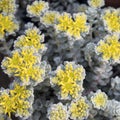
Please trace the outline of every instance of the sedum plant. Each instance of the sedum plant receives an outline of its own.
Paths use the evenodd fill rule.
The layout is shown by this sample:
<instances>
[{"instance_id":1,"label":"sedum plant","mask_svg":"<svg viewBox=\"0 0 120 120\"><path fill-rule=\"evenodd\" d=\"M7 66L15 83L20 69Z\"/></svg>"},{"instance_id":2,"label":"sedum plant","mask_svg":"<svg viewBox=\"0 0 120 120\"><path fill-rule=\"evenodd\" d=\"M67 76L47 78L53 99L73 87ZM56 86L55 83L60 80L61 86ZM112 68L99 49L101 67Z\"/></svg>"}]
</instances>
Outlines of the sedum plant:
<instances>
[{"instance_id":1,"label":"sedum plant","mask_svg":"<svg viewBox=\"0 0 120 120\"><path fill-rule=\"evenodd\" d=\"M55 84L59 86L60 88L60 95L61 99L68 99L69 97L76 98L80 95L78 94L83 91L83 85L82 87L83 80L85 77L85 71L83 67L79 65L74 65L76 64L71 62L67 62L66 61L65 66L62 70L62 67L58 67L56 72L56 76L51 79L51 84L55 85L53 84Z\"/></svg>"},{"instance_id":2,"label":"sedum plant","mask_svg":"<svg viewBox=\"0 0 120 120\"><path fill-rule=\"evenodd\" d=\"M14 47L17 48L29 47L33 47L38 51L43 51L45 49L45 45L41 43L44 42L44 35L41 35L41 34L38 28L33 26L32 24L28 24L29 28L26 30L25 31L25 35L23 35L19 36L15 42Z\"/></svg>"},{"instance_id":3,"label":"sedum plant","mask_svg":"<svg viewBox=\"0 0 120 120\"><path fill-rule=\"evenodd\" d=\"M38 16L43 13L43 12L49 8L48 3L40 0L41 1L36 1L31 4L33 5L28 5L27 8L28 13L32 16L40 17Z\"/></svg>"},{"instance_id":4,"label":"sedum plant","mask_svg":"<svg viewBox=\"0 0 120 120\"><path fill-rule=\"evenodd\" d=\"M10 15L10 16L9 15L8 16L5 16L6 15L0 14L0 27L1 29L0 29L0 39L4 39L5 36L5 34L7 32L8 34L11 34L14 33L14 31L18 29L18 24L16 24L16 22L14 21L13 16ZM5 32L5 31L7 31Z\"/></svg>"},{"instance_id":5,"label":"sedum plant","mask_svg":"<svg viewBox=\"0 0 120 120\"><path fill-rule=\"evenodd\" d=\"M55 104L51 105L51 106L48 111L48 116L49 120L67 120L68 118L68 114L67 107L62 104L63 103L57 103L59 104Z\"/></svg>"},{"instance_id":6,"label":"sedum plant","mask_svg":"<svg viewBox=\"0 0 120 120\"><path fill-rule=\"evenodd\" d=\"M0 3L0 13L2 13L6 15L10 14L14 14L16 12L16 8L17 6L15 2L15 0L1 0Z\"/></svg>"},{"instance_id":7,"label":"sedum plant","mask_svg":"<svg viewBox=\"0 0 120 120\"><path fill-rule=\"evenodd\" d=\"M72 17L67 13L63 13L58 19L58 25L57 23L56 28L57 30L65 32L69 37L74 37L76 39L80 39L82 37L82 33L88 33L89 31L89 26L87 24L87 16L83 13L78 13L73 15L74 20L73 18L72 20Z\"/></svg>"},{"instance_id":8,"label":"sedum plant","mask_svg":"<svg viewBox=\"0 0 120 120\"><path fill-rule=\"evenodd\" d=\"M53 26L57 21L59 15L57 11L50 11L50 9L47 13L46 11L45 14L40 18L42 23L47 27L48 26Z\"/></svg>"},{"instance_id":9,"label":"sedum plant","mask_svg":"<svg viewBox=\"0 0 120 120\"><path fill-rule=\"evenodd\" d=\"M119 54L120 52L119 53L120 50L119 35L115 34L111 35L109 35L104 38L104 42L103 40L100 41L98 47L97 46L97 51L98 53L102 53L103 59L107 61L109 60L110 62L111 58L114 62L119 62L120 56Z\"/></svg>"},{"instance_id":10,"label":"sedum plant","mask_svg":"<svg viewBox=\"0 0 120 120\"><path fill-rule=\"evenodd\" d=\"M0 52L1 68L0 70L3 81L0 81L0 120L67 120L120 120L120 80L119 75L120 67L119 63L120 55L120 47L119 43L120 37L120 8L105 7L106 0L87 0L87 4L81 4L76 0L24 0L0 0ZM5 88L1 83L5 81L6 84L9 83ZM4 80L4 72L6 75L6 79Z\"/></svg>"},{"instance_id":11,"label":"sedum plant","mask_svg":"<svg viewBox=\"0 0 120 120\"><path fill-rule=\"evenodd\" d=\"M30 114L30 112L29 112L32 107L31 106L32 101L29 101L30 95L31 97L33 93L32 90L29 90L25 87L27 86L20 86L19 84L15 83L14 88L10 90L1 90L0 93L0 108L2 111L2 113L0 113L1 114L8 114L8 115L10 118L12 113L18 116L28 118Z\"/></svg>"},{"instance_id":12,"label":"sedum plant","mask_svg":"<svg viewBox=\"0 0 120 120\"><path fill-rule=\"evenodd\" d=\"M69 110L70 112L70 118L76 120L80 119L83 120L86 118L87 118L89 109L89 107L88 102L87 104L85 98L82 97L74 101L72 101L72 104L71 102Z\"/></svg>"},{"instance_id":13,"label":"sedum plant","mask_svg":"<svg viewBox=\"0 0 120 120\"><path fill-rule=\"evenodd\" d=\"M118 33L120 32L120 24L119 20L120 22L120 17L119 16L120 10L119 9L115 9L112 8L104 10L102 17L105 27L109 32L112 32L115 33L113 32Z\"/></svg>"},{"instance_id":14,"label":"sedum plant","mask_svg":"<svg viewBox=\"0 0 120 120\"><path fill-rule=\"evenodd\" d=\"M91 98L91 100L95 108L100 109L104 109L105 108L107 103L107 99L108 99L106 94L103 92L100 91L102 90L98 90Z\"/></svg>"},{"instance_id":15,"label":"sedum plant","mask_svg":"<svg viewBox=\"0 0 120 120\"><path fill-rule=\"evenodd\" d=\"M31 82L36 85L38 83L43 81L42 77L44 76L45 72L44 68L41 68L40 65L41 63L39 62L40 58L41 57L37 55L37 51L33 48L31 48L27 47L22 49L17 49L12 53L12 57L8 57L4 58L3 63L2 61L2 66L6 73L11 76L13 75L18 78L20 78L19 80L21 81L23 85L27 85L31 84Z\"/></svg>"},{"instance_id":16,"label":"sedum plant","mask_svg":"<svg viewBox=\"0 0 120 120\"><path fill-rule=\"evenodd\" d=\"M103 0L88 0L88 3L91 7L96 8L100 8L105 5L105 1Z\"/></svg>"}]
</instances>

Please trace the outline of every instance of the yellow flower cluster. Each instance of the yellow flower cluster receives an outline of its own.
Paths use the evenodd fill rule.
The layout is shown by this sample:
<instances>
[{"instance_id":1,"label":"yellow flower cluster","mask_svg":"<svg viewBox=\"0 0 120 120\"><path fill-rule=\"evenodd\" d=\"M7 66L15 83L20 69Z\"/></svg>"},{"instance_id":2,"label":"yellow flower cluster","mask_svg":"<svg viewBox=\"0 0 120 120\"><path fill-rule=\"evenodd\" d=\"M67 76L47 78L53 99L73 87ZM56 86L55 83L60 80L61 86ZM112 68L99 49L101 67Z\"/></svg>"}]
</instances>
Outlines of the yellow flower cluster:
<instances>
[{"instance_id":1,"label":"yellow flower cluster","mask_svg":"<svg viewBox=\"0 0 120 120\"><path fill-rule=\"evenodd\" d=\"M102 14L103 21L105 25L107 30L110 32L115 32L120 33L120 10L118 9L107 9L106 11L105 9L103 16Z\"/></svg>"},{"instance_id":2,"label":"yellow flower cluster","mask_svg":"<svg viewBox=\"0 0 120 120\"><path fill-rule=\"evenodd\" d=\"M68 99L69 97L76 98L79 96L79 92L82 92L83 88L82 86L83 80L85 77L85 71L83 67L79 65L75 65L75 63L70 62L66 62L65 68L63 69L60 67L59 66L56 72L56 76L52 79L52 84L55 84L59 86L61 90L61 98L64 99Z\"/></svg>"},{"instance_id":3,"label":"yellow flower cluster","mask_svg":"<svg viewBox=\"0 0 120 120\"><path fill-rule=\"evenodd\" d=\"M15 41L15 46L14 44L15 48L20 48L28 46L30 47L34 46L33 47L38 50L43 50L45 48L44 44L40 43L44 41L44 36L42 35L40 35L39 29L35 27L31 27L33 28L30 28L25 31L25 35L20 35L22 36L18 37L17 41Z\"/></svg>"},{"instance_id":4,"label":"yellow flower cluster","mask_svg":"<svg viewBox=\"0 0 120 120\"><path fill-rule=\"evenodd\" d=\"M40 0L41 1L36 1L31 4L33 5L28 5L27 7L27 11L31 16L38 17L46 10L49 8L48 3Z\"/></svg>"},{"instance_id":5,"label":"yellow flower cluster","mask_svg":"<svg viewBox=\"0 0 120 120\"><path fill-rule=\"evenodd\" d=\"M105 1L103 0L88 0L88 4L92 7L95 8L99 8L105 5Z\"/></svg>"},{"instance_id":6,"label":"yellow flower cluster","mask_svg":"<svg viewBox=\"0 0 120 120\"><path fill-rule=\"evenodd\" d=\"M29 110L31 106L31 103L29 103L28 98L32 95L32 91L31 90L27 90L25 86L20 86L19 84L15 84L14 89L12 90L6 90L0 91L0 110L1 108L3 113L1 114L5 114L9 116L10 117L11 117L11 113L13 113L19 116L26 117L30 116L29 115Z\"/></svg>"},{"instance_id":7,"label":"yellow flower cluster","mask_svg":"<svg viewBox=\"0 0 120 120\"><path fill-rule=\"evenodd\" d=\"M103 59L106 60L110 60L111 59L115 62L119 62L120 56L120 47L119 36L115 34L114 35L110 35L106 36L104 41L102 40L100 41L96 49L98 53L102 53Z\"/></svg>"},{"instance_id":8,"label":"yellow flower cluster","mask_svg":"<svg viewBox=\"0 0 120 120\"><path fill-rule=\"evenodd\" d=\"M73 17L69 16L71 15L67 13L63 13L63 14L59 16L57 20L58 20L58 24L56 25L56 29L60 31L66 32L68 35L68 36L73 37L76 39L80 39L82 34L83 33L87 33L89 30L89 26L87 24L87 18L86 14L82 13L78 13L73 15L74 19L71 18Z\"/></svg>"},{"instance_id":9,"label":"yellow flower cluster","mask_svg":"<svg viewBox=\"0 0 120 120\"><path fill-rule=\"evenodd\" d=\"M43 16L41 18L41 22L45 25L47 26L54 25L58 17L58 13L55 11L48 11L46 12L45 12Z\"/></svg>"},{"instance_id":10,"label":"yellow flower cluster","mask_svg":"<svg viewBox=\"0 0 120 120\"><path fill-rule=\"evenodd\" d=\"M107 99L108 99L106 94L103 92L100 91L102 90L98 90L91 98L91 100L95 108L100 109L104 109L105 108L107 103Z\"/></svg>"},{"instance_id":11,"label":"yellow flower cluster","mask_svg":"<svg viewBox=\"0 0 120 120\"><path fill-rule=\"evenodd\" d=\"M34 85L35 84L44 81L42 80L42 76L43 76L45 71L43 70L45 69L40 67L39 58L40 60L39 56L36 55L37 53L34 48L30 47L26 47L28 48L24 48L20 50L14 50L11 58L9 57L7 57L3 60L2 65L3 69L5 69L5 72L9 75L14 75L16 77L20 78L20 82L21 80L23 85L27 85L31 84L30 81L31 79Z\"/></svg>"},{"instance_id":12,"label":"yellow flower cluster","mask_svg":"<svg viewBox=\"0 0 120 120\"><path fill-rule=\"evenodd\" d=\"M3 39L6 31L9 35L10 34L14 33L14 31L18 29L18 25L14 22L12 16L5 16L1 14L0 15L0 39Z\"/></svg>"},{"instance_id":13,"label":"yellow flower cluster","mask_svg":"<svg viewBox=\"0 0 120 120\"><path fill-rule=\"evenodd\" d=\"M72 102L69 109L71 117L71 119L75 120L79 120L77 119L82 120L83 120L88 117L89 107L88 103L86 102L85 98L81 97L82 98L77 99L79 100L73 101Z\"/></svg>"},{"instance_id":14,"label":"yellow flower cluster","mask_svg":"<svg viewBox=\"0 0 120 120\"><path fill-rule=\"evenodd\" d=\"M0 0L0 12L7 15L10 14L14 14L16 10L16 7L15 0Z\"/></svg>"},{"instance_id":15,"label":"yellow flower cluster","mask_svg":"<svg viewBox=\"0 0 120 120\"><path fill-rule=\"evenodd\" d=\"M57 103L59 104L53 104L48 111L48 116L49 120L68 120L68 115L66 106L62 106L64 105L61 103Z\"/></svg>"}]
</instances>

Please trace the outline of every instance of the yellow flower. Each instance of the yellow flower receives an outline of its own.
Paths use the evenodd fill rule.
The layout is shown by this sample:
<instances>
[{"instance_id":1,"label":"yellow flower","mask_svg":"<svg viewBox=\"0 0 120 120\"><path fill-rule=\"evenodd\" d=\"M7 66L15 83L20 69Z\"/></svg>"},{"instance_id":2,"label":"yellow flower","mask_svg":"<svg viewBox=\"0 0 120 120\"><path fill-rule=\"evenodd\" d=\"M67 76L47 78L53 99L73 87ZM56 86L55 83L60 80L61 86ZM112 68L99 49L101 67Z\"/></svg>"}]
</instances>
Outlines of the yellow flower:
<instances>
[{"instance_id":1,"label":"yellow flower","mask_svg":"<svg viewBox=\"0 0 120 120\"><path fill-rule=\"evenodd\" d=\"M59 86L61 91L61 93L60 91L61 97L62 99L66 99L70 97L75 98L77 98L79 94L79 92L82 92L83 88L82 86L83 80L85 77L85 71L83 67L79 65L75 65L75 63L69 62L67 62L64 69L63 69L59 67L58 68L56 74L56 78L55 76L52 80L52 84L55 84Z\"/></svg>"},{"instance_id":2,"label":"yellow flower","mask_svg":"<svg viewBox=\"0 0 120 120\"><path fill-rule=\"evenodd\" d=\"M33 5L28 5L27 8L27 12L32 16L39 17L41 14L42 13L46 10L48 10L49 7L47 2L42 1L40 0L41 1L36 1L31 4Z\"/></svg>"},{"instance_id":3,"label":"yellow flower","mask_svg":"<svg viewBox=\"0 0 120 120\"><path fill-rule=\"evenodd\" d=\"M78 120L78 119L83 120L88 117L89 107L89 106L86 102L85 98L81 97L82 98L77 99L79 100L73 101L72 102L69 109L71 117L71 119Z\"/></svg>"},{"instance_id":4,"label":"yellow flower","mask_svg":"<svg viewBox=\"0 0 120 120\"><path fill-rule=\"evenodd\" d=\"M28 102L28 98L33 94L31 90L27 90L25 86L21 86L17 84L16 83L14 89L10 90L5 90L1 91L0 98L0 106L3 110L3 113L8 115L10 118L12 113L13 113L19 116L26 117L29 115L29 111L31 103Z\"/></svg>"},{"instance_id":5,"label":"yellow flower","mask_svg":"<svg viewBox=\"0 0 120 120\"><path fill-rule=\"evenodd\" d=\"M40 32L38 28L34 27L33 27L31 28L30 28L25 31L25 35L20 35L22 36L18 37L17 41L15 41L15 45L13 45L17 48L20 48L28 46L30 47L34 46L33 47L38 50L43 50L45 48L44 44L40 43L44 41L44 36L39 34L41 33Z\"/></svg>"},{"instance_id":6,"label":"yellow flower","mask_svg":"<svg viewBox=\"0 0 120 120\"><path fill-rule=\"evenodd\" d=\"M6 31L9 35L10 34L14 33L14 31L18 29L18 25L14 22L12 17L10 16L5 16L1 14L0 15L0 39L3 39Z\"/></svg>"},{"instance_id":7,"label":"yellow flower","mask_svg":"<svg viewBox=\"0 0 120 120\"><path fill-rule=\"evenodd\" d=\"M38 83L43 81L42 77L43 77L45 71L44 68L40 68L41 66L39 62L39 56L36 55L37 53L34 48L28 47L27 48L23 48L19 50L14 50L11 58L9 57L7 57L3 60L2 65L3 69L5 69L5 72L9 75L14 75L16 77L20 78L20 82L21 81L23 85L35 84L36 85Z\"/></svg>"},{"instance_id":8,"label":"yellow flower","mask_svg":"<svg viewBox=\"0 0 120 120\"><path fill-rule=\"evenodd\" d=\"M58 20L57 18L58 23L56 27L57 30L63 31L67 31L68 29L71 25L73 21L72 20L71 15L67 13L63 13L63 14L58 16Z\"/></svg>"},{"instance_id":9,"label":"yellow flower","mask_svg":"<svg viewBox=\"0 0 120 120\"><path fill-rule=\"evenodd\" d=\"M104 41L102 40L100 41L97 48L96 49L98 53L102 53L103 58L104 60L108 60L112 59L113 61L118 62L120 58L120 47L119 36L115 34L114 35L110 35L106 36Z\"/></svg>"},{"instance_id":10,"label":"yellow flower","mask_svg":"<svg viewBox=\"0 0 120 120\"><path fill-rule=\"evenodd\" d=\"M103 0L88 0L88 4L92 7L95 8L99 8L105 5L105 1Z\"/></svg>"},{"instance_id":11,"label":"yellow flower","mask_svg":"<svg viewBox=\"0 0 120 120\"><path fill-rule=\"evenodd\" d=\"M9 98L11 97L6 93L2 93L2 95L0 97L0 106L3 107L3 111L6 115L7 113L9 117L11 117L11 113L16 111L14 110L15 108L15 102L13 98Z\"/></svg>"},{"instance_id":12,"label":"yellow flower","mask_svg":"<svg viewBox=\"0 0 120 120\"><path fill-rule=\"evenodd\" d=\"M16 10L16 7L15 0L0 0L0 12L2 12L2 13L7 15L10 14L14 14Z\"/></svg>"},{"instance_id":13,"label":"yellow flower","mask_svg":"<svg viewBox=\"0 0 120 120\"><path fill-rule=\"evenodd\" d=\"M104 109L106 107L107 99L107 95L103 92L100 91L102 90L98 90L91 98L91 100L95 108L100 109Z\"/></svg>"},{"instance_id":14,"label":"yellow flower","mask_svg":"<svg viewBox=\"0 0 120 120\"><path fill-rule=\"evenodd\" d=\"M86 23L87 20L87 16L83 13L77 13L79 14L74 14L74 20L71 24L68 30L67 31L68 35L72 36L77 39L80 39L81 38L81 34L83 33L87 33L89 31L89 27Z\"/></svg>"},{"instance_id":15,"label":"yellow flower","mask_svg":"<svg viewBox=\"0 0 120 120\"><path fill-rule=\"evenodd\" d=\"M49 120L68 120L68 115L66 106L62 106L64 105L61 103L57 103L59 104L53 104L48 110L48 116Z\"/></svg>"},{"instance_id":16,"label":"yellow flower","mask_svg":"<svg viewBox=\"0 0 120 120\"><path fill-rule=\"evenodd\" d=\"M13 96L17 95L17 97L19 97L21 99L27 99L30 95L30 91L28 90L24 90L26 89L25 86L21 86L16 83L14 83L14 89L9 91L10 95Z\"/></svg>"},{"instance_id":17,"label":"yellow flower","mask_svg":"<svg viewBox=\"0 0 120 120\"><path fill-rule=\"evenodd\" d=\"M102 14L103 21L107 30L110 32L115 32L120 33L120 10L119 9L115 10L117 9L107 9L106 11L105 9L103 16Z\"/></svg>"},{"instance_id":18,"label":"yellow flower","mask_svg":"<svg viewBox=\"0 0 120 120\"><path fill-rule=\"evenodd\" d=\"M89 30L89 26L87 24L87 17L84 13L80 13L74 14L74 21L71 17L70 14L66 13L63 14L59 17L58 17L57 21L58 19L58 25L57 23L56 28L57 30L65 32L68 36L73 37L76 39L80 39L82 34L85 33L87 33Z\"/></svg>"},{"instance_id":19,"label":"yellow flower","mask_svg":"<svg viewBox=\"0 0 120 120\"><path fill-rule=\"evenodd\" d=\"M47 26L52 25L54 25L56 21L56 20L58 17L58 13L55 11L48 11L44 13L43 17L40 18L42 23Z\"/></svg>"}]
</instances>

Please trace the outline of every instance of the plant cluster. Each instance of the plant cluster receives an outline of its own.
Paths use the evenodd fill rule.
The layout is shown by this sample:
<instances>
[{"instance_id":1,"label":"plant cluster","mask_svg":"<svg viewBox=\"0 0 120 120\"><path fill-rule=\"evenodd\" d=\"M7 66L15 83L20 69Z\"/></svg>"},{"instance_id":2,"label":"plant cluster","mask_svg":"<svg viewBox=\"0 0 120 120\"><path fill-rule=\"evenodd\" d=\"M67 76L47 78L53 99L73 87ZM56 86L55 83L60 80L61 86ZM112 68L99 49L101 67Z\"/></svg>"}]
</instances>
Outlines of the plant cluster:
<instances>
[{"instance_id":1,"label":"plant cluster","mask_svg":"<svg viewBox=\"0 0 120 120\"><path fill-rule=\"evenodd\" d=\"M7 89L1 87L0 94L0 120L14 120L13 118L21 120L98 120L105 119L116 120L120 120L120 80L119 76L120 50L120 8L116 9L111 7L105 8L105 0L88 0L88 5L80 5L76 0L70 1L72 0L49 2L41 0L28 0L24 1L20 0L0 0L0 52L4 57L1 63L1 67L5 74L12 80Z\"/></svg>"}]
</instances>

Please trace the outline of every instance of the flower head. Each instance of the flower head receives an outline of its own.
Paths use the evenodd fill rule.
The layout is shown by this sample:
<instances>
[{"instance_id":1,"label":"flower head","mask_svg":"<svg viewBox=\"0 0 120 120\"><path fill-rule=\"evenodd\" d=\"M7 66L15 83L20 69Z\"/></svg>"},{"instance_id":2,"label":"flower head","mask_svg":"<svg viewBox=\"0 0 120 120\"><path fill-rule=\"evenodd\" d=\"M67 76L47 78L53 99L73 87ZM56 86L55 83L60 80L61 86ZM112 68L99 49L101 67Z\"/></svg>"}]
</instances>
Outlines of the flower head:
<instances>
[{"instance_id":1,"label":"flower head","mask_svg":"<svg viewBox=\"0 0 120 120\"><path fill-rule=\"evenodd\" d=\"M75 65L75 63L69 62L68 61L65 65L64 69L63 69L60 67L59 66L56 72L56 78L55 76L52 80L52 84L55 84L59 86L61 91L61 93L60 91L61 97L62 99L66 99L71 96L73 98L77 98L79 94L79 92L82 92L83 88L82 86L83 80L85 77L85 71L83 67L79 65Z\"/></svg>"},{"instance_id":2,"label":"flower head","mask_svg":"<svg viewBox=\"0 0 120 120\"><path fill-rule=\"evenodd\" d=\"M2 107L3 113L8 114L10 118L12 112L14 112L15 104L14 103L14 99L12 98L10 98L9 94L8 94L5 92L4 91L0 97L0 106Z\"/></svg>"},{"instance_id":3,"label":"flower head","mask_svg":"<svg viewBox=\"0 0 120 120\"><path fill-rule=\"evenodd\" d=\"M53 104L48 110L48 116L49 120L68 120L68 115L66 106L65 106L61 103L57 103L59 104Z\"/></svg>"},{"instance_id":4,"label":"flower head","mask_svg":"<svg viewBox=\"0 0 120 120\"><path fill-rule=\"evenodd\" d=\"M41 63L39 63L39 56L37 56L37 53L35 49L30 47L26 47L28 48L23 48L18 50L14 50L12 56L13 57L7 57L3 60L2 65L3 68L8 75L14 75L14 76L19 78L23 85L35 84L43 81L42 77L43 77L45 71L44 68L41 67Z\"/></svg>"},{"instance_id":5,"label":"flower head","mask_svg":"<svg viewBox=\"0 0 120 120\"><path fill-rule=\"evenodd\" d=\"M29 110L31 106L31 102L30 104L28 100L29 98L32 94L33 94L31 90L27 90L26 87L27 86L20 86L19 84L15 84L14 88L11 90L4 90L0 91L0 106L2 109L4 114L6 114L10 117L11 117L11 113L13 113L19 116L26 117L30 116L29 115Z\"/></svg>"},{"instance_id":6,"label":"flower head","mask_svg":"<svg viewBox=\"0 0 120 120\"><path fill-rule=\"evenodd\" d=\"M105 1L103 0L88 0L88 4L92 7L95 8L99 8L105 5Z\"/></svg>"},{"instance_id":7,"label":"flower head","mask_svg":"<svg viewBox=\"0 0 120 120\"><path fill-rule=\"evenodd\" d=\"M104 38L106 40L102 41L104 40L101 40L98 45L96 50L97 50L98 53L102 53L103 58L104 60L108 60L112 59L113 61L118 62L120 58L120 47L119 36L115 34L113 35L109 35Z\"/></svg>"},{"instance_id":8,"label":"flower head","mask_svg":"<svg viewBox=\"0 0 120 120\"><path fill-rule=\"evenodd\" d=\"M58 17L58 13L55 11L48 11L46 12L45 12L43 16L41 18L41 23L42 23L47 26L54 25Z\"/></svg>"},{"instance_id":9,"label":"flower head","mask_svg":"<svg viewBox=\"0 0 120 120\"><path fill-rule=\"evenodd\" d=\"M107 95L103 92L100 91L102 90L98 90L91 98L91 100L95 108L100 109L104 109L106 107L107 101Z\"/></svg>"},{"instance_id":10,"label":"flower head","mask_svg":"<svg viewBox=\"0 0 120 120\"><path fill-rule=\"evenodd\" d=\"M40 0L41 1L36 1L31 4L33 5L28 5L27 7L27 11L30 15L35 17L39 17L41 14L42 13L46 10L48 10L49 6L48 8L48 3Z\"/></svg>"},{"instance_id":11,"label":"flower head","mask_svg":"<svg viewBox=\"0 0 120 120\"><path fill-rule=\"evenodd\" d=\"M71 14L65 13L63 14L59 17L58 18L58 25L57 23L56 28L57 30L65 32L68 36L73 37L76 39L82 38L81 37L81 36L83 33L87 33L89 30L89 26L87 24L87 17L84 13L80 13L74 14L74 21L72 18L70 15Z\"/></svg>"},{"instance_id":12,"label":"flower head","mask_svg":"<svg viewBox=\"0 0 120 120\"><path fill-rule=\"evenodd\" d=\"M32 47L32 45L35 49L39 50L43 50L45 48L44 44L40 43L44 41L44 36L42 35L40 35L40 33L39 29L35 27L30 27L32 28L28 28L25 32L25 35L22 35L18 37L17 41L15 41L15 45L13 45L17 48L28 47L26 46Z\"/></svg>"},{"instance_id":13,"label":"flower head","mask_svg":"<svg viewBox=\"0 0 120 120\"><path fill-rule=\"evenodd\" d=\"M58 23L56 27L57 30L63 31L67 31L70 26L71 25L73 21L72 20L72 16L69 14L64 12L63 14L58 16L58 20L57 18Z\"/></svg>"},{"instance_id":14,"label":"flower head","mask_svg":"<svg viewBox=\"0 0 120 120\"><path fill-rule=\"evenodd\" d=\"M71 119L78 120L78 119L82 120L88 117L89 107L88 103L86 102L85 98L82 97L78 99L79 100L74 101L73 100L70 106L69 110L71 117Z\"/></svg>"},{"instance_id":15,"label":"flower head","mask_svg":"<svg viewBox=\"0 0 120 120\"><path fill-rule=\"evenodd\" d=\"M120 33L120 10L119 9L115 10L117 9L109 9L105 10L102 16L102 18L106 28L109 32L113 32Z\"/></svg>"},{"instance_id":16,"label":"flower head","mask_svg":"<svg viewBox=\"0 0 120 120\"><path fill-rule=\"evenodd\" d=\"M6 31L9 35L10 34L14 33L14 31L18 29L18 25L13 21L13 17L11 16L5 16L1 14L0 15L0 39L3 39Z\"/></svg>"},{"instance_id":17,"label":"flower head","mask_svg":"<svg viewBox=\"0 0 120 120\"><path fill-rule=\"evenodd\" d=\"M82 34L84 33L88 33L89 29L89 26L87 24L87 16L83 13L76 13L78 14L74 14L74 21L72 21L72 22L68 30L67 29L67 34L74 37L74 38L79 39L80 39Z\"/></svg>"},{"instance_id":18,"label":"flower head","mask_svg":"<svg viewBox=\"0 0 120 120\"><path fill-rule=\"evenodd\" d=\"M1 12L6 15L10 14L14 14L16 10L16 7L15 0L0 0L0 12Z\"/></svg>"}]
</instances>

